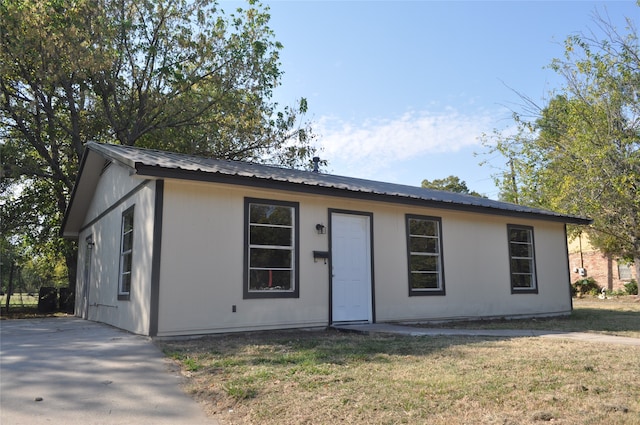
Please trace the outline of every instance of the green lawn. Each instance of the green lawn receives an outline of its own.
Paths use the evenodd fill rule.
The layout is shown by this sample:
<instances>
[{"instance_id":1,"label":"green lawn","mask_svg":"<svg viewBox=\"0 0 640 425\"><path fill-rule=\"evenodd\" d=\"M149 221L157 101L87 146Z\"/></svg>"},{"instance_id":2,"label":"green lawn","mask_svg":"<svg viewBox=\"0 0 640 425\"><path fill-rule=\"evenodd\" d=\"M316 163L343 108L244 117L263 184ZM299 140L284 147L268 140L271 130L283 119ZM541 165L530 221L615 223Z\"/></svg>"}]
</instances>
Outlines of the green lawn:
<instances>
[{"instance_id":1,"label":"green lawn","mask_svg":"<svg viewBox=\"0 0 640 425\"><path fill-rule=\"evenodd\" d=\"M38 301L38 294L18 293L14 293L10 298L10 307L37 307ZM0 296L0 305L4 308L6 305L7 294Z\"/></svg>"}]
</instances>

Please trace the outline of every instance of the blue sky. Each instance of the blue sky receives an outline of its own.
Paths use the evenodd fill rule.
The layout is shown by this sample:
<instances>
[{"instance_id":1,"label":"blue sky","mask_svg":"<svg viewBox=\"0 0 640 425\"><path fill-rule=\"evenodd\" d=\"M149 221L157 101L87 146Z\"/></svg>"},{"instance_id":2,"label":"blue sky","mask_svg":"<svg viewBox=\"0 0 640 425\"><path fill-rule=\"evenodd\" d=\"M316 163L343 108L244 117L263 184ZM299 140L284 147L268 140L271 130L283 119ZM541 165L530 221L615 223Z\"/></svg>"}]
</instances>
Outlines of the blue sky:
<instances>
[{"instance_id":1,"label":"blue sky","mask_svg":"<svg viewBox=\"0 0 640 425\"><path fill-rule=\"evenodd\" d=\"M283 105L293 105L300 96L309 100L309 116L319 136L315 144L323 149L319 156L329 161L328 173L420 186L422 180L457 175L471 188L495 199L498 193L491 178L503 164L502 158L493 158L491 167L478 165L483 158L473 154L483 152L479 136L511 125L511 111L522 103L515 90L542 104L552 91L562 87L562 79L545 66L564 53L563 43L567 36L597 30L594 13L606 16L621 30L625 31L625 16L640 25L640 9L633 0L612 2L498 1L446 2L424 1L269 1L272 28L284 48L281 54L283 76L282 85L276 92L276 100Z\"/></svg>"}]
</instances>

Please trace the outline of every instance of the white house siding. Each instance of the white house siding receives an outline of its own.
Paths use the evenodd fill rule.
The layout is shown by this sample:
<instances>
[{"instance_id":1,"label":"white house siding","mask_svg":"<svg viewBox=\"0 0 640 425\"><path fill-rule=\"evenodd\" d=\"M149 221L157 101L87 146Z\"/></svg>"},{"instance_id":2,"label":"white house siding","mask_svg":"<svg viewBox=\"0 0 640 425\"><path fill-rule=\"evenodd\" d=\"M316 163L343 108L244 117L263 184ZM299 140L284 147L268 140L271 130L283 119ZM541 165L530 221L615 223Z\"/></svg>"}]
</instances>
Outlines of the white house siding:
<instances>
[{"instance_id":1,"label":"white house siding","mask_svg":"<svg viewBox=\"0 0 640 425\"><path fill-rule=\"evenodd\" d=\"M566 314L571 310L568 280L564 227L562 223L469 213L272 190L247 188L239 186L167 180L165 185L158 336L279 328L323 326L329 325L329 266L322 261L314 262L312 251L329 251L329 233L318 235L314 226L319 223L328 226L329 208L373 213L375 321L412 321L467 318L528 316ZM244 197L300 202L300 297L293 299L243 299L243 257ZM406 243L405 213L441 217L446 296L409 296ZM533 226L536 252L538 294L511 294L506 224L517 224Z\"/></svg>"},{"instance_id":2,"label":"white house siding","mask_svg":"<svg viewBox=\"0 0 640 425\"><path fill-rule=\"evenodd\" d=\"M314 250L328 251L327 235L318 235L315 229L317 223L327 224L326 207L312 197L284 192L279 193L236 186L193 183L169 180L165 182L161 271L160 276L158 336L278 328L327 326L328 322L328 266L321 261L314 262L312 254ZM300 202L300 255L300 297L283 299L243 299L244 197ZM235 304L236 312L231 311Z\"/></svg>"},{"instance_id":3,"label":"white house siding","mask_svg":"<svg viewBox=\"0 0 640 425\"><path fill-rule=\"evenodd\" d=\"M567 256L563 239L565 226L561 223L457 212L435 209L424 209L408 207L382 207L375 210L374 214L376 249L375 273L376 283L376 312L378 321L412 321L567 314L572 310L566 268ZM446 296L408 296L406 243L404 213L441 217ZM507 224L516 224L532 226L534 230L538 294L511 294Z\"/></svg>"},{"instance_id":4,"label":"white house siding","mask_svg":"<svg viewBox=\"0 0 640 425\"><path fill-rule=\"evenodd\" d=\"M118 202L123 197L144 181L138 178L131 178L129 169L112 162L103 172L101 177L98 181L97 186L86 215L85 223L89 222L98 216L110 207Z\"/></svg>"},{"instance_id":5,"label":"white house siding","mask_svg":"<svg viewBox=\"0 0 640 425\"><path fill-rule=\"evenodd\" d=\"M123 201L121 199L144 181L129 177L128 170L112 163L104 172L93 197L84 225L90 225L79 234L79 257L76 290L76 315L82 316L84 285L84 261L88 248L85 240L91 234L93 239L92 257L88 303L88 319L106 323L139 334L148 334L149 326L151 254L153 229L155 182L151 181ZM130 296L130 300L118 300L119 262L122 212L134 205L134 230L132 278ZM99 216L112 207L105 216Z\"/></svg>"}]
</instances>

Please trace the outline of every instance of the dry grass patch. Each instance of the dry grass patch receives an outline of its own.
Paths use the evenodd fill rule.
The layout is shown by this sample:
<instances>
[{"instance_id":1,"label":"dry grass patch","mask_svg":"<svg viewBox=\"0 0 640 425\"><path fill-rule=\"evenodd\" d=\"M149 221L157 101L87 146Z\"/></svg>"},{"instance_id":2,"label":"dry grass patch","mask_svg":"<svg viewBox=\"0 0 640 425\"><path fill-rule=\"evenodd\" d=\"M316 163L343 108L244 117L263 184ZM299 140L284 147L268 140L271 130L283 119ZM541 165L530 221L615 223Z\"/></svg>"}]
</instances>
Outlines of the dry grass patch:
<instances>
[{"instance_id":1,"label":"dry grass patch","mask_svg":"<svg viewBox=\"0 0 640 425\"><path fill-rule=\"evenodd\" d=\"M454 328L483 329L520 329L551 330L600 333L612 335L640 338L640 303L635 296L625 296L602 300L594 297L580 298L573 298L574 309L571 315L567 317L540 319L468 321L438 324L439 327ZM426 327L433 327L433 324L425 324Z\"/></svg>"},{"instance_id":2,"label":"dry grass patch","mask_svg":"<svg viewBox=\"0 0 640 425\"><path fill-rule=\"evenodd\" d=\"M326 331L318 332L293 331L220 336L187 341L162 341L158 343L169 356L180 363L188 380L188 391L205 405L210 414L224 424L448 424L538 424L548 422L564 424L640 424L640 349L636 347L534 338L502 339L493 338L447 337L367 336Z\"/></svg>"}]
</instances>

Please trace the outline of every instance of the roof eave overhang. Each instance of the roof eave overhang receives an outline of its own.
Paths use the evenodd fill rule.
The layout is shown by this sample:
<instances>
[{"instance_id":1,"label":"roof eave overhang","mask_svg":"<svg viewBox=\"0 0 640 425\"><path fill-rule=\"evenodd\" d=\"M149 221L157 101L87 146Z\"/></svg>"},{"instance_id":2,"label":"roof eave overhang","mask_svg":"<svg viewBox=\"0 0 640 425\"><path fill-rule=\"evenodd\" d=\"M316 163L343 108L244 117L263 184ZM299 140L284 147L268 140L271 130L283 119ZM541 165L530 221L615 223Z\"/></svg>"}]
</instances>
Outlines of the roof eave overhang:
<instances>
[{"instance_id":1,"label":"roof eave overhang","mask_svg":"<svg viewBox=\"0 0 640 425\"><path fill-rule=\"evenodd\" d=\"M91 151L86 147L81 159L76 180L74 183L70 197L62 221L60 229L60 236L66 239L77 239L78 233L76 230L72 229L73 225L76 207L78 200L82 180L81 178L85 172L86 164Z\"/></svg>"},{"instance_id":2,"label":"roof eave overhang","mask_svg":"<svg viewBox=\"0 0 640 425\"><path fill-rule=\"evenodd\" d=\"M123 158L117 157L98 143L89 142L86 145L80 164L77 177L72 190L68 205L62 220L60 231L60 236L66 239L78 239L83 220L88 210L89 206L90 198L95 191L106 161L116 162L129 169L134 174L136 164Z\"/></svg>"},{"instance_id":3,"label":"roof eave overhang","mask_svg":"<svg viewBox=\"0 0 640 425\"><path fill-rule=\"evenodd\" d=\"M361 191L338 187L326 186L259 177L192 170L145 165L141 163L135 163L136 174L150 178L167 178L237 185L320 195L331 196L424 207L520 218L527 219L535 219L569 224L586 225L590 224L592 220L579 217L509 210L492 207L435 200L385 193Z\"/></svg>"}]
</instances>

